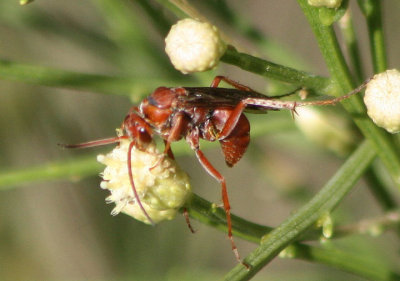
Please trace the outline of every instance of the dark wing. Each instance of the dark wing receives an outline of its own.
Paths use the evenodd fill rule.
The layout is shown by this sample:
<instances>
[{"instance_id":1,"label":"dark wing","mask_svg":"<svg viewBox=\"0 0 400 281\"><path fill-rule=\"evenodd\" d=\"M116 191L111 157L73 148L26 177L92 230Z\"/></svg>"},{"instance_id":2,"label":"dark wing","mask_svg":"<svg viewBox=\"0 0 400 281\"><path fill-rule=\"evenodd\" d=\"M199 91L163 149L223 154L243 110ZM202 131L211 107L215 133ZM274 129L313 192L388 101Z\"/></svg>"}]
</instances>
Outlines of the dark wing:
<instances>
[{"instance_id":1,"label":"dark wing","mask_svg":"<svg viewBox=\"0 0 400 281\"><path fill-rule=\"evenodd\" d=\"M185 107L204 107L208 108L225 107L234 107L242 100L248 98L255 98L259 99L268 100L272 98L256 92L243 91L236 89L227 88L199 87L184 87L188 94L180 97L179 96L180 106ZM270 110L256 105L249 105L246 107L246 111L263 111Z\"/></svg>"}]
</instances>

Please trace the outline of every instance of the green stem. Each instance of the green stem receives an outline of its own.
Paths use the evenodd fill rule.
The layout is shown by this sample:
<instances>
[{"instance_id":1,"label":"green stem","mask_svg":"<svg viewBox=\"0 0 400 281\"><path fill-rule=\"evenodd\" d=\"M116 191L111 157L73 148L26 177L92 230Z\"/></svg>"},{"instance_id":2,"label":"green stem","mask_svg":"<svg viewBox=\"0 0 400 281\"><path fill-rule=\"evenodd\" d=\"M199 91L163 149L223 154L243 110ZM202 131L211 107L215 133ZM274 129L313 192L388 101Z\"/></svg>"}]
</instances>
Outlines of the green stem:
<instances>
[{"instance_id":1,"label":"green stem","mask_svg":"<svg viewBox=\"0 0 400 281\"><path fill-rule=\"evenodd\" d=\"M0 172L0 190L6 190L11 189L18 185L40 181L46 181L60 179L73 179L75 180L99 173L102 165L96 162L95 156L84 156L75 158L69 161L55 162L40 166L27 168L27 169L4 171Z\"/></svg>"},{"instance_id":2,"label":"green stem","mask_svg":"<svg viewBox=\"0 0 400 281\"><path fill-rule=\"evenodd\" d=\"M39 66L18 63L4 60L0 60L0 78L6 80L49 86L97 92L108 94L123 94L128 95L131 91L134 85L134 84L127 79L102 75L80 73Z\"/></svg>"},{"instance_id":3,"label":"green stem","mask_svg":"<svg viewBox=\"0 0 400 281\"><path fill-rule=\"evenodd\" d=\"M213 227L227 233L226 215L224 210L222 208L218 208L213 204L195 194L194 194L189 204L188 212L191 217L203 223ZM253 223L232 214L232 221L233 235L254 243L260 243L261 237L272 230L272 228Z\"/></svg>"},{"instance_id":4,"label":"green stem","mask_svg":"<svg viewBox=\"0 0 400 281\"><path fill-rule=\"evenodd\" d=\"M369 35L371 53L374 71L374 73L379 73L385 71L387 68L387 61L385 48L384 37L381 14L381 6L383 1L377 0L358 0L359 5L361 9L366 17Z\"/></svg>"},{"instance_id":5,"label":"green stem","mask_svg":"<svg viewBox=\"0 0 400 281\"><path fill-rule=\"evenodd\" d=\"M365 79L363 71L362 61L361 60L359 47L357 42L351 12L349 8L346 13L339 22L339 26L341 29L344 38L344 42L346 46L349 55L350 63L357 79L357 82L360 83Z\"/></svg>"},{"instance_id":6,"label":"green stem","mask_svg":"<svg viewBox=\"0 0 400 281\"><path fill-rule=\"evenodd\" d=\"M221 61L234 65L240 68L253 73L266 77L289 83L299 86L304 86L310 89L316 90L326 94L330 93L331 89L329 89L330 85L330 80L326 78L314 75L270 62L250 55L236 51L231 45L221 58Z\"/></svg>"},{"instance_id":7,"label":"green stem","mask_svg":"<svg viewBox=\"0 0 400 281\"><path fill-rule=\"evenodd\" d=\"M371 218L365 219L349 225L344 225L336 227L333 233L332 239L344 237L356 234L367 234L375 236L383 232L388 229L394 229L398 231L400 220L400 210L397 210L392 211L388 212L381 216L375 218Z\"/></svg>"},{"instance_id":8,"label":"green stem","mask_svg":"<svg viewBox=\"0 0 400 281\"><path fill-rule=\"evenodd\" d=\"M312 7L308 5L307 0L297 0L307 18L315 34L321 51L325 59L327 66L332 77L342 92L337 94L350 92L354 87L353 81L339 46L332 26L325 26L320 21L317 8ZM367 117L364 106L359 96L354 96L342 102L346 110L352 114L354 122L360 129L365 137L370 140L375 150L390 174L395 184L400 190L400 158L392 140L383 130L376 127L372 120Z\"/></svg>"},{"instance_id":9,"label":"green stem","mask_svg":"<svg viewBox=\"0 0 400 281\"><path fill-rule=\"evenodd\" d=\"M298 258L300 259L332 266L368 279L373 280L392 281L400 279L400 275L391 270L387 265L377 260L364 255L358 255L353 253L345 252L330 247L328 248L314 247L302 244L297 244L293 251L293 258Z\"/></svg>"},{"instance_id":10,"label":"green stem","mask_svg":"<svg viewBox=\"0 0 400 281\"><path fill-rule=\"evenodd\" d=\"M367 182L368 187L372 194L374 198L379 204L385 212L386 211L391 210L397 208L397 204L392 195L389 193L388 188L385 187L382 181L378 178L377 173L378 172L374 167L370 167L368 171L365 174L365 178Z\"/></svg>"},{"instance_id":11,"label":"green stem","mask_svg":"<svg viewBox=\"0 0 400 281\"><path fill-rule=\"evenodd\" d=\"M161 80L140 78L116 77L95 74L91 74L69 71L40 66L19 63L0 59L0 79L53 87L57 87L85 91L95 92L105 94L120 95L129 96L134 94L140 96L147 95L160 85L168 85L175 82L174 81L163 79ZM177 83L181 82L176 80Z\"/></svg>"},{"instance_id":12,"label":"green stem","mask_svg":"<svg viewBox=\"0 0 400 281\"><path fill-rule=\"evenodd\" d=\"M373 150L370 141L364 141L337 172L321 190L318 194L313 197L310 201L270 233L263 237L261 245L244 260L253 267L249 271L241 265L238 265L230 272L226 275L225 280L248 280L260 270L282 251L286 247L293 242L320 218L328 213L344 198L374 159L376 154Z\"/></svg>"}]
</instances>

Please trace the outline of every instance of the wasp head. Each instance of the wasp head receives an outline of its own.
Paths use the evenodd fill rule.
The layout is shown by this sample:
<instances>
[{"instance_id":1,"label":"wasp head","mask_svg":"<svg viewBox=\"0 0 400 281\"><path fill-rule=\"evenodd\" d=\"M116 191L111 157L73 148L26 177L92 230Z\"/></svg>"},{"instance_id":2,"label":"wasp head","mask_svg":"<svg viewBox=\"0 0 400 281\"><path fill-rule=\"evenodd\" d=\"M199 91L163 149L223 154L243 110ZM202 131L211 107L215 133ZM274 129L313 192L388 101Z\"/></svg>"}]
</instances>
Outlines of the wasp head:
<instances>
[{"instance_id":1,"label":"wasp head","mask_svg":"<svg viewBox=\"0 0 400 281\"><path fill-rule=\"evenodd\" d=\"M123 123L123 129L125 130L126 134L132 141L136 142L137 147L142 149L146 148L148 144L152 142L152 130L148 123L136 112L130 112L126 117Z\"/></svg>"}]
</instances>

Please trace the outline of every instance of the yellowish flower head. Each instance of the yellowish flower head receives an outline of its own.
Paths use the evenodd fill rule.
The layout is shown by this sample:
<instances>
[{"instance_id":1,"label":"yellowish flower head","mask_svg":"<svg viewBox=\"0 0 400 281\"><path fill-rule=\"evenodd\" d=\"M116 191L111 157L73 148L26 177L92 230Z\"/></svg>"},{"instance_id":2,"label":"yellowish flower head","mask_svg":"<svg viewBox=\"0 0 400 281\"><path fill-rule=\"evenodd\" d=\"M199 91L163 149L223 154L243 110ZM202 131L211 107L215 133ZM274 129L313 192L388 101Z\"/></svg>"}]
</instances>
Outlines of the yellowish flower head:
<instances>
[{"instance_id":1,"label":"yellowish flower head","mask_svg":"<svg viewBox=\"0 0 400 281\"><path fill-rule=\"evenodd\" d=\"M191 189L188 175L180 169L175 161L159 153L154 143L151 143L144 152L133 146L131 157L132 170L135 187L140 198L142 204L147 213L155 224L164 220L170 220L174 218L177 212L187 201L191 194ZM106 202L117 204L110 214L115 215L121 212L129 215L145 223L150 223L137 202L129 179L127 164L127 157L130 140L122 140L119 145L106 155L98 155L97 160L101 163L107 166L102 174L103 180L100 186L104 189L108 189L112 194L106 198Z\"/></svg>"},{"instance_id":2,"label":"yellowish flower head","mask_svg":"<svg viewBox=\"0 0 400 281\"><path fill-rule=\"evenodd\" d=\"M218 63L220 58L224 53L226 49L226 45L221 38L218 29L214 26L208 23L188 18L178 21L171 29L165 40L166 44L165 50L175 68L185 74L189 73L205 71L214 68Z\"/></svg>"},{"instance_id":3,"label":"yellowish flower head","mask_svg":"<svg viewBox=\"0 0 400 281\"><path fill-rule=\"evenodd\" d=\"M400 73L397 69L392 69L376 75L373 78L368 84L365 92L364 101L368 111L368 114L375 124L385 129L391 133L396 133L400 132Z\"/></svg>"}]
</instances>

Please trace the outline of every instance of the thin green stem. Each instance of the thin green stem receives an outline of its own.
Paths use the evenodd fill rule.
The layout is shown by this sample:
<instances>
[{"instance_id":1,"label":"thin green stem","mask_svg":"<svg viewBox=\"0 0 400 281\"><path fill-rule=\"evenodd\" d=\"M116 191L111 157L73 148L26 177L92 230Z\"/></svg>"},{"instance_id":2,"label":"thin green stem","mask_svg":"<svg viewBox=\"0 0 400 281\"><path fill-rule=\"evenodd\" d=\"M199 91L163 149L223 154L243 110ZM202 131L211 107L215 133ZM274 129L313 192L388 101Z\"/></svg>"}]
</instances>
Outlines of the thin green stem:
<instances>
[{"instance_id":1,"label":"thin green stem","mask_svg":"<svg viewBox=\"0 0 400 281\"><path fill-rule=\"evenodd\" d=\"M365 219L349 225L339 225L334 228L330 240L341 238L356 234L369 235L378 235L390 229L396 229L400 221L400 210L395 210L393 211L387 212L381 216L372 218ZM227 234L227 228L226 215L223 209L195 194L193 194L192 198L187 204L189 215L193 218L207 225L215 228ZM260 243L261 238L272 231L272 227L265 226L253 223L236 215L232 214L233 231L233 235L254 243ZM309 231L298 240L296 241L317 241L321 239L321 228L315 228L315 230Z\"/></svg>"},{"instance_id":2,"label":"thin green stem","mask_svg":"<svg viewBox=\"0 0 400 281\"><path fill-rule=\"evenodd\" d=\"M350 64L352 68L357 79L358 84L361 83L365 79L363 71L363 67L360 55L360 52L353 23L352 16L350 9L348 9L346 13L339 22L339 26L342 32L344 38L344 42L347 48L348 54L349 54Z\"/></svg>"},{"instance_id":3,"label":"thin green stem","mask_svg":"<svg viewBox=\"0 0 400 281\"><path fill-rule=\"evenodd\" d=\"M221 61L234 65L240 68L253 73L266 77L289 83L299 86L303 86L326 94L330 93L330 80L323 77L314 75L270 62L247 54L238 52L231 45L221 58Z\"/></svg>"},{"instance_id":4,"label":"thin green stem","mask_svg":"<svg viewBox=\"0 0 400 281\"><path fill-rule=\"evenodd\" d=\"M215 206L215 204L213 204L195 194L194 194L192 198L189 203L188 211L190 216L195 219L203 223L213 227L227 233L226 215L224 210ZM246 220L237 216L232 214L232 219L233 235L254 243L260 243L261 237L272 230L272 228L253 223Z\"/></svg>"},{"instance_id":5,"label":"thin green stem","mask_svg":"<svg viewBox=\"0 0 400 281\"><path fill-rule=\"evenodd\" d=\"M101 169L102 165L97 162L95 156L84 156L75 158L68 161L55 162L47 164L41 166L31 167L25 169L15 170L5 170L0 173L0 190L6 190L14 188L23 184L31 183L41 181L47 181L61 179L72 179L77 180L92 175L97 174Z\"/></svg>"},{"instance_id":6,"label":"thin green stem","mask_svg":"<svg viewBox=\"0 0 400 281\"><path fill-rule=\"evenodd\" d=\"M400 275L389 268L387 264L383 263L376 258L374 259L364 255L341 251L332 247L318 247L301 244L296 244L292 252L293 256L291 257L314 262L316 262L334 267L357 275L371 280L392 281L400 279Z\"/></svg>"},{"instance_id":7,"label":"thin green stem","mask_svg":"<svg viewBox=\"0 0 400 281\"><path fill-rule=\"evenodd\" d=\"M359 5L361 9L366 17L369 35L371 53L374 71L374 73L379 73L385 71L387 68L387 61L385 48L383 28L382 27L381 6L384 1L376 0L358 0Z\"/></svg>"},{"instance_id":8,"label":"thin green stem","mask_svg":"<svg viewBox=\"0 0 400 281\"><path fill-rule=\"evenodd\" d=\"M306 0L297 0L307 18L316 36L319 46L327 65L329 71L333 79L341 90L343 92L338 95L349 92L355 87L351 75L338 44L333 28L330 26L323 25L320 21L318 13L318 9L309 5ZM359 96L354 96L342 102L345 108L352 116L355 123L360 129L365 137L370 140L375 150L389 172L395 184L400 190L400 158L392 140L383 130L378 128L366 115L365 108Z\"/></svg>"},{"instance_id":9,"label":"thin green stem","mask_svg":"<svg viewBox=\"0 0 400 281\"><path fill-rule=\"evenodd\" d=\"M387 211L390 210L397 208L397 204L393 197L389 192L388 190L380 180L377 175L377 170L373 168L375 167L371 167L368 169L370 170L365 173L365 177L369 189L373 195L374 199L379 203L383 210Z\"/></svg>"},{"instance_id":10,"label":"thin green stem","mask_svg":"<svg viewBox=\"0 0 400 281\"><path fill-rule=\"evenodd\" d=\"M373 150L370 141L364 141L321 190L318 194L313 197L309 202L296 212L279 226L263 238L260 246L248 256L244 261L253 267L249 270L240 265L237 266L225 276L225 280L248 280L260 270L282 251L286 247L293 242L320 218L330 212L345 196L351 189L366 169L372 162L376 154Z\"/></svg>"},{"instance_id":11,"label":"thin green stem","mask_svg":"<svg viewBox=\"0 0 400 281\"><path fill-rule=\"evenodd\" d=\"M365 219L349 225L344 225L336 227L333 233L332 238L338 238L356 234L365 234L376 235L381 233L390 228L397 230L400 223L400 210L395 210L386 213L383 215L375 218L371 218Z\"/></svg>"},{"instance_id":12,"label":"thin green stem","mask_svg":"<svg viewBox=\"0 0 400 281\"><path fill-rule=\"evenodd\" d=\"M147 95L154 90L157 86L164 85L169 85L175 82L170 79L148 79L140 78L116 77L94 74L90 74L71 71L61 70L53 68L19 63L5 60L0 60L0 79L53 87L63 88L107 94L128 96L135 95L140 96ZM181 82L175 79L176 84Z\"/></svg>"}]
</instances>

